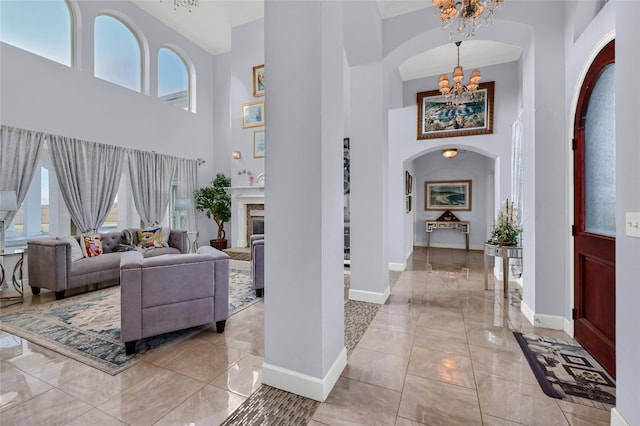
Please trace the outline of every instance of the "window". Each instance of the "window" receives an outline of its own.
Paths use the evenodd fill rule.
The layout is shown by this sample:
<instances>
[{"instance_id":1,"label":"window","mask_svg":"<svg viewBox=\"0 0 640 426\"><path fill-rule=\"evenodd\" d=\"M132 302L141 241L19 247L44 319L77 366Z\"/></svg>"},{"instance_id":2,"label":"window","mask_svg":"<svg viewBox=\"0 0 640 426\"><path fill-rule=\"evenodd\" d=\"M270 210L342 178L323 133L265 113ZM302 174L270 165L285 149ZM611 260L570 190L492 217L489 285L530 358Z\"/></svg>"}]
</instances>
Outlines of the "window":
<instances>
[{"instance_id":1,"label":"window","mask_svg":"<svg viewBox=\"0 0 640 426\"><path fill-rule=\"evenodd\" d=\"M95 23L94 56L94 76L141 93L142 83L142 69L141 46L137 38L127 25L118 19L107 15L96 16Z\"/></svg>"},{"instance_id":2,"label":"window","mask_svg":"<svg viewBox=\"0 0 640 426\"><path fill-rule=\"evenodd\" d=\"M158 97L162 100L185 110L189 110L190 100L189 94L190 90L188 68L185 62L176 52L171 49L166 47L161 47L158 52Z\"/></svg>"},{"instance_id":3,"label":"window","mask_svg":"<svg viewBox=\"0 0 640 426\"><path fill-rule=\"evenodd\" d=\"M72 17L68 4L63 0L52 0L48 1L0 1L0 40L4 42L67 66L71 66L72 50Z\"/></svg>"}]
</instances>

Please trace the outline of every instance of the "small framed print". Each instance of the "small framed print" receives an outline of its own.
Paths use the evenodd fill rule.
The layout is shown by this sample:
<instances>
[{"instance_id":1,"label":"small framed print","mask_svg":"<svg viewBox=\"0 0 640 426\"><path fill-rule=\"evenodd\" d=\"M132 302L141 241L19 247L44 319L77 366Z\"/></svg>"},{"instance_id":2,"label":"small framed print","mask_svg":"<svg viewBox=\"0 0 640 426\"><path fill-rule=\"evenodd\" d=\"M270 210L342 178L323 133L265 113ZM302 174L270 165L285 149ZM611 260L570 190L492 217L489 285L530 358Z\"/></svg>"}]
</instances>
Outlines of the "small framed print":
<instances>
[{"instance_id":1,"label":"small framed print","mask_svg":"<svg viewBox=\"0 0 640 426\"><path fill-rule=\"evenodd\" d=\"M265 133L264 129L259 131L254 131L254 135L253 158L265 158Z\"/></svg>"},{"instance_id":2,"label":"small framed print","mask_svg":"<svg viewBox=\"0 0 640 426\"><path fill-rule=\"evenodd\" d=\"M242 128L247 128L263 126L265 125L264 108L264 101L258 101L256 102L246 103L242 105Z\"/></svg>"},{"instance_id":3,"label":"small framed print","mask_svg":"<svg viewBox=\"0 0 640 426\"><path fill-rule=\"evenodd\" d=\"M265 95L265 81L264 68L264 64L253 67L253 97L260 97Z\"/></svg>"}]
</instances>

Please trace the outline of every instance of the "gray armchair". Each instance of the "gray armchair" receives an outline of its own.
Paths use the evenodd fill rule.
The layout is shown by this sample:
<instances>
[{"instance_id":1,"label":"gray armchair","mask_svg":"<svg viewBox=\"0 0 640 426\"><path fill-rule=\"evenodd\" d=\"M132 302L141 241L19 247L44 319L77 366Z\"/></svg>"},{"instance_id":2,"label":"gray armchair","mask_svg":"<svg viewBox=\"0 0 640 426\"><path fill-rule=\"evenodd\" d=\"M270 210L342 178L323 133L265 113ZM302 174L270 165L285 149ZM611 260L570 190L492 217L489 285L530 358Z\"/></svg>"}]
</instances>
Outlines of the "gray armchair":
<instances>
[{"instance_id":1,"label":"gray armchair","mask_svg":"<svg viewBox=\"0 0 640 426\"><path fill-rule=\"evenodd\" d=\"M167 255L149 258L145 258L139 253L134 251L122 253L120 265L121 311L121 332L127 355L134 353L137 340L152 336L215 322L217 333L223 333L229 310L229 255L210 247L200 247L196 254Z\"/></svg>"}]
</instances>

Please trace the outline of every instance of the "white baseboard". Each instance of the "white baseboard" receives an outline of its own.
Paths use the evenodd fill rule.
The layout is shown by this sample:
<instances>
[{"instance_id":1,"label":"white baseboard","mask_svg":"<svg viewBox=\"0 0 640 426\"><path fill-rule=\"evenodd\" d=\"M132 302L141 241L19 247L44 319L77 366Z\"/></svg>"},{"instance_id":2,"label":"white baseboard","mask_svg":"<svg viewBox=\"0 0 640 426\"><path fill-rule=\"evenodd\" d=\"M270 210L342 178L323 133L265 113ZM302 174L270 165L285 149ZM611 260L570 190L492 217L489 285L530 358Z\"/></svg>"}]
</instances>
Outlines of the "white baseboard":
<instances>
[{"instance_id":1,"label":"white baseboard","mask_svg":"<svg viewBox=\"0 0 640 426\"><path fill-rule=\"evenodd\" d=\"M540 314L535 314L535 319L534 326L558 330L565 330L565 318L560 316Z\"/></svg>"},{"instance_id":2,"label":"white baseboard","mask_svg":"<svg viewBox=\"0 0 640 426\"><path fill-rule=\"evenodd\" d=\"M399 271L401 272L405 270L406 268L406 262L402 263L390 262L388 264L388 269L391 271Z\"/></svg>"},{"instance_id":3,"label":"white baseboard","mask_svg":"<svg viewBox=\"0 0 640 426\"><path fill-rule=\"evenodd\" d=\"M524 300L521 303L521 311L527 320L533 325L535 321L535 313L527 304Z\"/></svg>"},{"instance_id":4,"label":"white baseboard","mask_svg":"<svg viewBox=\"0 0 640 426\"><path fill-rule=\"evenodd\" d=\"M574 321L571 319L565 318L564 321L564 330L572 339L574 336Z\"/></svg>"},{"instance_id":5,"label":"white baseboard","mask_svg":"<svg viewBox=\"0 0 640 426\"><path fill-rule=\"evenodd\" d=\"M346 348L343 348L325 376L321 379L294 371L266 363L262 364L262 375L261 379L262 383L271 386L299 395L319 401L324 402L335 385L347 364L347 357Z\"/></svg>"},{"instance_id":6,"label":"white baseboard","mask_svg":"<svg viewBox=\"0 0 640 426\"><path fill-rule=\"evenodd\" d=\"M368 291L351 289L349 291L349 299L352 300L365 302L379 304L384 304L388 298L390 294L390 286L387 286L383 293L372 292Z\"/></svg>"},{"instance_id":7,"label":"white baseboard","mask_svg":"<svg viewBox=\"0 0 640 426\"><path fill-rule=\"evenodd\" d=\"M614 406L611 410L611 416L610 425L613 426L630 426L630 425L622 416L617 410Z\"/></svg>"}]
</instances>

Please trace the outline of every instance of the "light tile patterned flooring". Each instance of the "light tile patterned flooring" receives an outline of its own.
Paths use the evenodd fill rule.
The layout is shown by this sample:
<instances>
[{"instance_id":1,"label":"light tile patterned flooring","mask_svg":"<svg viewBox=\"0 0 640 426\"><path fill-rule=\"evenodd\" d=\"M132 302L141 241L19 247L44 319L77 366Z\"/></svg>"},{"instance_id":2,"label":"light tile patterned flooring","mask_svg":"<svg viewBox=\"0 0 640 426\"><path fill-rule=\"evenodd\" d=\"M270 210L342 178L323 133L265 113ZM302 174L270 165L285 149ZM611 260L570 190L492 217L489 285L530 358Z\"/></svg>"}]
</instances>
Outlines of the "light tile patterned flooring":
<instances>
[{"instance_id":1,"label":"light tile patterned flooring","mask_svg":"<svg viewBox=\"0 0 640 426\"><path fill-rule=\"evenodd\" d=\"M519 288L512 282L509 300L503 299L501 291L484 291L481 252L443 249L416 248L409 261L409 265L394 287L389 301L381 308L349 359L348 365L326 402L320 404L309 425L519 425L609 425L610 412L552 399L542 393L512 334L513 329L569 339L565 333L532 327L519 311ZM260 386L260 369L263 358L262 301L231 317L223 335L207 330L183 343L152 352L136 365L117 376L111 376L16 337L0 332L0 421L1 425L218 425ZM55 301L52 294L44 291L40 297L28 297L24 306ZM471 268L469 277L460 273L464 266ZM3 313L20 307L3 308Z\"/></svg>"}]
</instances>

